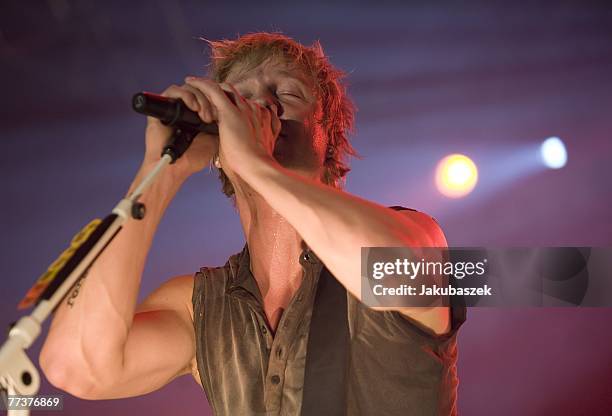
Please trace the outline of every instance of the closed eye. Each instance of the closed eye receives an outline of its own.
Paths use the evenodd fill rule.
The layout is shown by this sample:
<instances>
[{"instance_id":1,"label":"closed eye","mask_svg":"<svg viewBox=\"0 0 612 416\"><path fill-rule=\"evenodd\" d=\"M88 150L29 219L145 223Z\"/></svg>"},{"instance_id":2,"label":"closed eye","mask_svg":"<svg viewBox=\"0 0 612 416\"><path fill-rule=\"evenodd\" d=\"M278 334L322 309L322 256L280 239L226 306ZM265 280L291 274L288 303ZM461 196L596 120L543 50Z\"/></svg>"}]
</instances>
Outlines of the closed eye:
<instances>
[{"instance_id":1,"label":"closed eye","mask_svg":"<svg viewBox=\"0 0 612 416\"><path fill-rule=\"evenodd\" d=\"M284 91L276 93L281 96L289 96L301 99L303 99L303 97L297 93L292 92L288 91Z\"/></svg>"}]
</instances>

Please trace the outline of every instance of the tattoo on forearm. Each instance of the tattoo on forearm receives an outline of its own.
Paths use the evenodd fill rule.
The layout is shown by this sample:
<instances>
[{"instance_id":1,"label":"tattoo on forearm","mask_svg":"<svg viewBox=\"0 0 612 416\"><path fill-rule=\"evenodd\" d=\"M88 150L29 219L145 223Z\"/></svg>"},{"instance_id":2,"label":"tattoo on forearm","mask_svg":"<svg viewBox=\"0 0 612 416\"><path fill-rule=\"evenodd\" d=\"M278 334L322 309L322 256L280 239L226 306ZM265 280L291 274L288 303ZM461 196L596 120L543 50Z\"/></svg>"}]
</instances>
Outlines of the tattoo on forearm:
<instances>
[{"instance_id":1,"label":"tattoo on forearm","mask_svg":"<svg viewBox=\"0 0 612 416\"><path fill-rule=\"evenodd\" d=\"M83 281L86 277L88 273L87 269L81 276L76 283L72 291L67 300L67 305L72 308L74 306L76 298L78 295L82 286Z\"/></svg>"}]
</instances>

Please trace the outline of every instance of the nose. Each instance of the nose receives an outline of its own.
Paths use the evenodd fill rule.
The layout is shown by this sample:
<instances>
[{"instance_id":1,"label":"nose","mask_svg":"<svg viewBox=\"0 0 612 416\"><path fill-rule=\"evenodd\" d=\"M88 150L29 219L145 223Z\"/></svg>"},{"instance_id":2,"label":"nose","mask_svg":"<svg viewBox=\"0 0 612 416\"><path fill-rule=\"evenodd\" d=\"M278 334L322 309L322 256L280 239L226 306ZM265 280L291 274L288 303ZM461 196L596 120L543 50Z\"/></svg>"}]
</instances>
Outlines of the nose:
<instances>
[{"instance_id":1,"label":"nose","mask_svg":"<svg viewBox=\"0 0 612 416\"><path fill-rule=\"evenodd\" d=\"M269 96L259 97L253 100L260 105L268 109L274 113L280 118L283 113L283 109L279 102L273 97Z\"/></svg>"}]
</instances>

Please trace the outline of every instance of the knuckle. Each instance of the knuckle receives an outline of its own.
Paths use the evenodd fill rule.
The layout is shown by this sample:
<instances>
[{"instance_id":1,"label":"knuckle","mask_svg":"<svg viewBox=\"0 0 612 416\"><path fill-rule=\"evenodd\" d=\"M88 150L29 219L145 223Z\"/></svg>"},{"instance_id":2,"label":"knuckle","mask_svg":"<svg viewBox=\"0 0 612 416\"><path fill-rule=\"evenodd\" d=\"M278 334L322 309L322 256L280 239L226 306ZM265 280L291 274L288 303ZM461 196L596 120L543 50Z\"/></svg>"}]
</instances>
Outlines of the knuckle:
<instances>
[{"instance_id":1,"label":"knuckle","mask_svg":"<svg viewBox=\"0 0 612 416\"><path fill-rule=\"evenodd\" d=\"M203 109L201 109L199 113L200 118L205 122L209 123L213 121L211 116L210 112Z\"/></svg>"},{"instance_id":2,"label":"knuckle","mask_svg":"<svg viewBox=\"0 0 612 416\"><path fill-rule=\"evenodd\" d=\"M189 84L185 84L183 87L187 90L195 94L196 95L202 95L202 93L198 88L193 86Z\"/></svg>"},{"instance_id":3,"label":"knuckle","mask_svg":"<svg viewBox=\"0 0 612 416\"><path fill-rule=\"evenodd\" d=\"M206 78L197 77L192 79L191 79L190 83L191 83L193 87L194 83L195 85L205 87L214 85L216 83L210 82L212 81Z\"/></svg>"},{"instance_id":4,"label":"knuckle","mask_svg":"<svg viewBox=\"0 0 612 416\"><path fill-rule=\"evenodd\" d=\"M168 86L161 94L163 96L169 97L167 96L169 96L176 90L177 86L173 84L173 85Z\"/></svg>"},{"instance_id":5,"label":"knuckle","mask_svg":"<svg viewBox=\"0 0 612 416\"><path fill-rule=\"evenodd\" d=\"M166 97L175 98L180 98L184 100L184 101L189 100L194 98L193 94L189 91L187 91L184 87L173 84L166 89L161 95Z\"/></svg>"}]
</instances>

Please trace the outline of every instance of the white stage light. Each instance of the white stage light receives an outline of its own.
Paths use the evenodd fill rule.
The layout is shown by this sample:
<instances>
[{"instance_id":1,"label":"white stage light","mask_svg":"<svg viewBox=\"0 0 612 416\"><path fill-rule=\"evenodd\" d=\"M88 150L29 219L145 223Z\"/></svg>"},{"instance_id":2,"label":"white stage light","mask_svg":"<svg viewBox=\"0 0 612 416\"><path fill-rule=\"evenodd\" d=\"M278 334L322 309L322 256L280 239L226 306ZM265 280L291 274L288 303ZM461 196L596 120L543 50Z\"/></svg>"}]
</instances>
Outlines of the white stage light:
<instances>
[{"instance_id":1,"label":"white stage light","mask_svg":"<svg viewBox=\"0 0 612 416\"><path fill-rule=\"evenodd\" d=\"M567 153L566 148L563 142L557 137L550 137L543 142L540 148L541 159L546 166L552 169L559 169L566 165L567 161Z\"/></svg>"}]
</instances>

